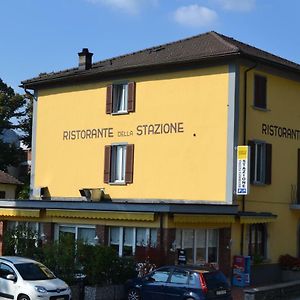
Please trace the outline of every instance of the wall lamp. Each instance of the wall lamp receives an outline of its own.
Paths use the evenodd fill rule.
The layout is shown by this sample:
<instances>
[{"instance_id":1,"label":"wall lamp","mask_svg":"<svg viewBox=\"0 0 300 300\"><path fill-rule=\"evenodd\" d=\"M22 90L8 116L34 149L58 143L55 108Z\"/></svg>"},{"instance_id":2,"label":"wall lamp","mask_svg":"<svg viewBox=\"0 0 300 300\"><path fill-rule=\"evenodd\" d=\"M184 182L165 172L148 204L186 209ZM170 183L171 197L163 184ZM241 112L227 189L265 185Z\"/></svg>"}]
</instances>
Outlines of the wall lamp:
<instances>
[{"instance_id":1,"label":"wall lamp","mask_svg":"<svg viewBox=\"0 0 300 300\"><path fill-rule=\"evenodd\" d=\"M99 201L108 200L111 198L106 194L105 193L105 189L103 188L83 188L79 190L81 196L86 198L89 201Z\"/></svg>"}]
</instances>

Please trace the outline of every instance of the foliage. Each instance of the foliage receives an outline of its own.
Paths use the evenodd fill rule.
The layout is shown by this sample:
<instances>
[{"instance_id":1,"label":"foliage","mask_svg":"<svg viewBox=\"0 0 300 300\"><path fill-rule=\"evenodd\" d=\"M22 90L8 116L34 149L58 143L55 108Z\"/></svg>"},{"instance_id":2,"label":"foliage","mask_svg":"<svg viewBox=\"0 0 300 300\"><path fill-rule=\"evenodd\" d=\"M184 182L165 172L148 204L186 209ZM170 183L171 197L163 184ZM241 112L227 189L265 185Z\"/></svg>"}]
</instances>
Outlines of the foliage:
<instances>
[{"instance_id":1,"label":"foliage","mask_svg":"<svg viewBox=\"0 0 300 300\"><path fill-rule=\"evenodd\" d=\"M0 78L0 136L4 130L8 130L12 129L21 131L23 136L23 142L30 147L31 135L32 113L32 97L15 93L13 89L6 85ZM0 170L7 170L8 165L16 166L20 163L23 157L23 151L15 145L8 143L4 143L1 139L0 144Z\"/></svg>"},{"instance_id":2,"label":"foliage","mask_svg":"<svg viewBox=\"0 0 300 300\"><path fill-rule=\"evenodd\" d=\"M24 145L25 145L29 148L31 148L32 131L33 111L33 103L34 99L32 95L25 94L27 95L23 96L25 97L25 102L23 107L24 109L24 116L19 120L18 129L22 131L22 134L21 139Z\"/></svg>"},{"instance_id":3,"label":"foliage","mask_svg":"<svg viewBox=\"0 0 300 300\"><path fill-rule=\"evenodd\" d=\"M18 191L17 196L18 199L29 199L30 197L30 185L28 183L24 183L26 184L22 185L20 190Z\"/></svg>"},{"instance_id":4,"label":"foliage","mask_svg":"<svg viewBox=\"0 0 300 300\"><path fill-rule=\"evenodd\" d=\"M147 274L153 271L156 267L156 265L151 263L150 260L149 256L144 262L137 263L136 267L137 275L138 277L142 277Z\"/></svg>"},{"instance_id":5,"label":"foliage","mask_svg":"<svg viewBox=\"0 0 300 300\"><path fill-rule=\"evenodd\" d=\"M82 271L86 276L86 283L92 285L97 284L104 285L122 283L128 279L134 276L134 263L132 259L128 258L119 258L114 248L104 246L96 245L88 245L80 243L78 245L78 262L82 267Z\"/></svg>"},{"instance_id":6,"label":"foliage","mask_svg":"<svg viewBox=\"0 0 300 300\"><path fill-rule=\"evenodd\" d=\"M258 254L255 253L252 257L252 260L253 264L260 264L264 261L264 257L262 255Z\"/></svg>"},{"instance_id":7,"label":"foliage","mask_svg":"<svg viewBox=\"0 0 300 300\"><path fill-rule=\"evenodd\" d=\"M76 274L80 273L86 277L85 283L92 285L98 284L104 285L124 283L126 280L135 276L134 260L130 258L120 258L114 249L110 247L97 245L90 245L79 242L75 243L73 237L67 234L60 237L59 241L50 242L42 245L38 238L38 233L24 225L20 225L12 230L7 230L4 234L4 255L17 255L32 258L45 264L49 269L53 271L55 275L71 284L77 282Z\"/></svg>"},{"instance_id":8,"label":"foliage","mask_svg":"<svg viewBox=\"0 0 300 300\"><path fill-rule=\"evenodd\" d=\"M288 270L300 270L300 258L294 257L288 254L284 254L286 255L281 255L279 258L279 264L281 268L281 269Z\"/></svg>"},{"instance_id":9,"label":"foliage","mask_svg":"<svg viewBox=\"0 0 300 300\"><path fill-rule=\"evenodd\" d=\"M4 236L4 250L5 255L15 255L34 258L39 257L40 250L37 247L38 239L38 235L36 231L30 228L28 228L22 224L12 229L6 230Z\"/></svg>"},{"instance_id":10,"label":"foliage","mask_svg":"<svg viewBox=\"0 0 300 300\"><path fill-rule=\"evenodd\" d=\"M45 244L42 249L42 255L40 261L44 264L55 273L55 275L64 280L70 284L72 284L74 280L74 276L76 267L74 261L75 263L75 243L73 237L68 235L65 235L61 237L60 241Z\"/></svg>"}]
</instances>

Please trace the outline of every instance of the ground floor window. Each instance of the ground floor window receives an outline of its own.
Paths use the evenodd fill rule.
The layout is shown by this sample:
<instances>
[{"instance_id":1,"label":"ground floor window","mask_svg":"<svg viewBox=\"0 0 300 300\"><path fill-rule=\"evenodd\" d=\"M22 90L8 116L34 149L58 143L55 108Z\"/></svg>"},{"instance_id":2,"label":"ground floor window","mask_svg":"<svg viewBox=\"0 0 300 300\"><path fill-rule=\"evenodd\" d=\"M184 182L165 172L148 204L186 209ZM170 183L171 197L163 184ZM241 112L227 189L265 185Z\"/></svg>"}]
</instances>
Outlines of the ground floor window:
<instances>
[{"instance_id":1,"label":"ground floor window","mask_svg":"<svg viewBox=\"0 0 300 300\"><path fill-rule=\"evenodd\" d=\"M176 229L176 239L174 245L176 249L184 249L186 254L187 260L187 264L218 263L219 239L219 229Z\"/></svg>"},{"instance_id":2,"label":"ground floor window","mask_svg":"<svg viewBox=\"0 0 300 300\"><path fill-rule=\"evenodd\" d=\"M55 239L58 240L64 236L68 236L72 238L75 241L79 240L85 243L93 245L97 243L98 239L97 235L96 234L96 230L95 226L75 225L71 225L67 224L69 225L56 225L55 232Z\"/></svg>"},{"instance_id":3,"label":"ground floor window","mask_svg":"<svg viewBox=\"0 0 300 300\"><path fill-rule=\"evenodd\" d=\"M248 255L252 256L254 258L265 258L266 256L267 231L266 224L260 223L258 224L252 224L248 226Z\"/></svg>"},{"instance_id":4,"label":"ground floor window","mask_svg":"<svg viewBox=\"0 0 300 300\"><path fill-rule=\"evenodd\" d=\"M129 256L134 255L136 251L136 247L151 247L155 248L157 245L157 228L146 228L124 227L109 227L109 242L110 246L115 248L119 255L120 256Z\"/></svg>"},{"instance_id":5,"label":"ground floor window","mask_svg":"<svg viewBox=\"0 0 300 300\"><path fill-rule=\"evenodd\" d=\"M22 249L30 247L37 247L39 244L39 240L41 240L41 237L39 233L39 223L35 222L13 221L8 221L7 224L7 229L6 231L13 240L15 254L17 254L21 251L22 253Z\"/></svg>"}]
</instances>

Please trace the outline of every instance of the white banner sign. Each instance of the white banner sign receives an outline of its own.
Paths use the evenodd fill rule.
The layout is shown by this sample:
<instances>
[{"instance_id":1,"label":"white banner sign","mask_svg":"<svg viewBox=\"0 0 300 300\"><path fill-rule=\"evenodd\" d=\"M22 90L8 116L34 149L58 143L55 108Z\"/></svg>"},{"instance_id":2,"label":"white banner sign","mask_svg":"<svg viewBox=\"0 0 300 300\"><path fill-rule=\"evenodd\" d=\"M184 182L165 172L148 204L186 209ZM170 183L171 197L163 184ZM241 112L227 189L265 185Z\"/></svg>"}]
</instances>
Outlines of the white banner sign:
<instances>
[{"instance_id":1,"label":"white banner sign","mask_svg":"<svg viewBox=\"0 0 300 300\"><path fill-rule=\"evenodd\" d=\"M248 163L249 151L249 147L247 146L238 146L237 149L237 179L236 194L239 195L247 195L249 192L249 178L248 174L249 168Z\"/></svg>"}]
</instances>

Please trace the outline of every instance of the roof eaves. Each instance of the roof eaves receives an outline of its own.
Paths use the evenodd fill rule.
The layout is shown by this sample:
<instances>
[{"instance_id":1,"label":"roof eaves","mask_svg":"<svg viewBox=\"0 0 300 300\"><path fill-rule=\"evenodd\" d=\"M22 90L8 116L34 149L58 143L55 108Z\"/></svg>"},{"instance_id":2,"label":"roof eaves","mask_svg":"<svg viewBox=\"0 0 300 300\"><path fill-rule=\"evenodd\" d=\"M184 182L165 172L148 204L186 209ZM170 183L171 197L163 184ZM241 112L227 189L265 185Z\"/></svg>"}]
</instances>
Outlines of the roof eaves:
<instances>
[{"instance_id":1,"label":"roof eaves","mask_svg":"<svg viewBox=\"0 0 300 300\"><path fill-rule=\"evenodd\" d=\"M146 70L150 70L160 68L164 68L170 66L181 66L188 65L192 63L200 63L204 61L209 62L222 59L226 59L238 56L242 53L233 51L231 52L218 54L216 55L209 55L201 57L191 57L185 60L179 61L170 60L163 63L151 64L132 65L123 67L117 69L109 70L98 70L98 68L93 68L87 71L69 72L66 73L60 72L52 74L42 77L37 77L26 81L22 81L21 87L26 88L35 88L42 85L61 82L67 82L78 79L89 79L98 78L102 76L108 76L112 74L132 73Z\"/></svg>"}]
</instances>

